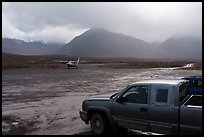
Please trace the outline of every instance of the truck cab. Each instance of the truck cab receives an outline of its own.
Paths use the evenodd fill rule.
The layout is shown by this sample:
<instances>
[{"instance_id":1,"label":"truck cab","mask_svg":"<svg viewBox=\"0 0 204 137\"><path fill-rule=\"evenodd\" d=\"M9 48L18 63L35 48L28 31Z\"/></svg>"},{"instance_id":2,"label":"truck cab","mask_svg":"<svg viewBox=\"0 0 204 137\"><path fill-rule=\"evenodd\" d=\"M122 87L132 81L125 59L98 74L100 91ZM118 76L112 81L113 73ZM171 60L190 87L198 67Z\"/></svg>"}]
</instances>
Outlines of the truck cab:
<instances>
[{"instance_id":1,"label":"truck cab","mask_svg":"<svg viewBox=\"0 0 204 137\"><path fill-rule=\"evenodd\" d=\"M97 133L101 133L106 130L107 125L116 127L121 128L132 129L136 129L145 132L151 132L165 134L202 134L202 95L186 95L186 91L188 84L189 80L146 80L144 81L139 81L129 85L123 90L117 94L115 94L108 98L108 96L96 96L86 99L83 103L82 111L80 113L82 120L86 121L86 123L90 122L92 130ZM101 124L97 124L102 125L103 129L95 131L100 128L100 126L96 126L95 120L96 121ZM182 97L186 97L185 98L181 100ZM95 112L97 115L95 116Z\"/></svg>"}]
</instances>

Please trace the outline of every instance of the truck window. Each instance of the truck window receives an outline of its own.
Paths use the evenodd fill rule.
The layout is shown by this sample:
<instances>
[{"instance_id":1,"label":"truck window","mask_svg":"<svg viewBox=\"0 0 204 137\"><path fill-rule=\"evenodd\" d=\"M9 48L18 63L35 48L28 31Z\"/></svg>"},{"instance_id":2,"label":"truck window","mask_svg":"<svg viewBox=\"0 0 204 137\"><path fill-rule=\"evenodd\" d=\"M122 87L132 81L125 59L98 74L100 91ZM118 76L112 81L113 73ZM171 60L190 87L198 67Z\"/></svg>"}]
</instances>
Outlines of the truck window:
<instances>
[{"instance_id":1,"label":"truck window","mask_svg":"<svg viewBox=\"0 0 204 137\"><path fill-rule=\"evenodd\" d=\"M198 81L197 85L198 87L202 87L202 81Z\"/></svg>"},{"instance_id":2,"label":"truck window","mask_svg":"<svg viewBox=\"0 0 204 137\"><path fill-rule=\"evenodd\" d=\"M163 103L167 103L168 95L168 89L157 89L156 92L156 102Z\"/></svg>"},{"instance_id":3,"label":"truck window","mask_svg":"<svg viewBox=\"0 0 204 137\"><path fill-rule=\"evenodd\" d=\"M190 86L193 87L202 87L202 81L197 80L193 80L191 81L190 82Z\"/></svg>"},{"instance_id":4,"label":"truck window","mask_svg":"<svg viewBox=\"0 0 204 137\"><path fill-rule=\"evenodd\" d=\"M189 84L189 82L184 82L186 83L182 83L179 87L179 91L180 103L186 98L186 93L187 87Z\"/></svg>"},{"instance_id":5,"label":"truck window","mask_svg":"<svg viewBox=\"0 0 204 137\"><path fill-rule=\"evenodd\" d=\"M193 96L183 105L189 106L187 105L194 106L202 106L202 96Z\"/></svg>"},{"instance_id":6,"label":"truck window","mask_svg":"<svg viewBox=\"0 0 204 137\"><path fill-rule=\"evenodd\" d=\"M147 104L148 90L148 86L132 86L123 93L122 97L124 97L128 100L125 102L132 103Z\"/></svg>"}]
</instances>

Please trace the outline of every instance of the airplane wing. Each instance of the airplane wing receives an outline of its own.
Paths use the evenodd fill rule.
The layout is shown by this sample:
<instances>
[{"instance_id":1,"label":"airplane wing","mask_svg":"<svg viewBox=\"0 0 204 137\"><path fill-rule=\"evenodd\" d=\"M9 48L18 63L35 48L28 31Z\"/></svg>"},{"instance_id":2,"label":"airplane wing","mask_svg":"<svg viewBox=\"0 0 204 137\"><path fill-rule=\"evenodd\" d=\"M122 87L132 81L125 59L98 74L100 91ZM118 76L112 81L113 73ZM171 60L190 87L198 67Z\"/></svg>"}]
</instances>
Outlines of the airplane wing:
<instances>
[{"instance_id":1,"label":"airplane wing","mask_svg":"<svg viewBox=\"0 0 204 137\"><path fill-rule=\"evenodd\" d=\"M56 61L63 64L69 63L68 62L68 61Z\"/></svg>"}]
</instances>

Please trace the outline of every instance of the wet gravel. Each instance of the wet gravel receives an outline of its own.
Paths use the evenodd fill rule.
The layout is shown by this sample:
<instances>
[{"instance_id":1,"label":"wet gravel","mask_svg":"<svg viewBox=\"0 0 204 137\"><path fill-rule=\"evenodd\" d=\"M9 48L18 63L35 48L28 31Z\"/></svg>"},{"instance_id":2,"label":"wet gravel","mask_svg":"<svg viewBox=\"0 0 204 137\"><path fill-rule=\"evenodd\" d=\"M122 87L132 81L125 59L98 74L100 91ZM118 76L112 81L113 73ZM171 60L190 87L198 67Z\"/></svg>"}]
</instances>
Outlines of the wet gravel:
<instances>
[{"instance_id":1,"label":"wet gravel","mask_svg":"<svg viewBox=\"0 0 204 137\"><path fill-rule=\"evenodd\" d=\"M99 68L92 64L92 65L85 64L78 67L79 69L30 69L23 68L13 69L4 69L2 72L2 135L15 134L42 135L46 135L50 134L53 135L57 134L62 135L92 135L90 127L81 120L79 116L79 111L81 108L81 104L84 99L92 95L113 92L123 89L126 85L136 81L147 79L177 79L188 76L195 75L202 75L202 70L175 70L171 68L143 69L121 69ZM129 130L127 134L139 134L141 133Z\"/></svg>"}]
</instances>

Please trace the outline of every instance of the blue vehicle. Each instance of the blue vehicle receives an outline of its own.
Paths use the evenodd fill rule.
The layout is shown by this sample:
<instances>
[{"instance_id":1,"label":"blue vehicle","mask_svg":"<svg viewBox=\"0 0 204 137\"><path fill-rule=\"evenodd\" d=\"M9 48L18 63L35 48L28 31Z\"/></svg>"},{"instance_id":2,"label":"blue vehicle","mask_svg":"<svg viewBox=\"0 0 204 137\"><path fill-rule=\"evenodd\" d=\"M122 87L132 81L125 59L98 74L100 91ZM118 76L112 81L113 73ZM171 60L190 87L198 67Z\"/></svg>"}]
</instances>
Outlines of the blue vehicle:
<instances>
[{"instance_id":1,"label":"blue vehicle","mask_svg":"<svg viewBox=\"0 0 204 137\"><path fill-rule=\"evenodd\" d=\"M187 87L186 92L187 95L192 94L202 95L202 76L189 76L191 77L186 77L181 79L189 80L189 83Z\"/></svg>"}]
</instances>

